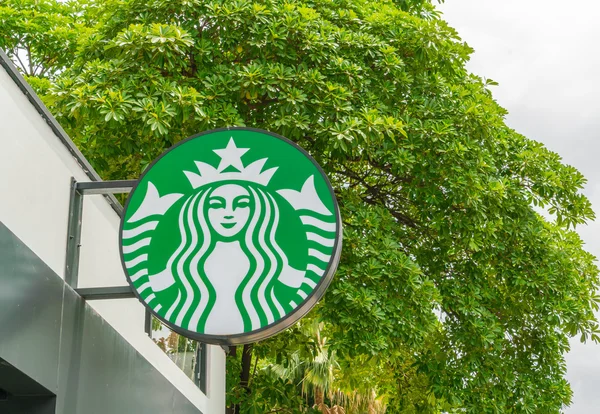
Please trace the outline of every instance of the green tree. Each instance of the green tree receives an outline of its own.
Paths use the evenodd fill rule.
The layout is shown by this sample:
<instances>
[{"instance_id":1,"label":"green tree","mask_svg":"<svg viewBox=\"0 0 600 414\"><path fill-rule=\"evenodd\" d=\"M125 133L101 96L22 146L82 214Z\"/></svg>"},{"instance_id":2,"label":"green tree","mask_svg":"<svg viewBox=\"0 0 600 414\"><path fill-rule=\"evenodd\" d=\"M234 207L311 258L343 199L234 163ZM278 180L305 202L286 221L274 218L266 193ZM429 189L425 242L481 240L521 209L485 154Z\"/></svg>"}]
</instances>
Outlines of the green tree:
<instances>
[{"instance_id":1,"label":"green tree","mask_svg":"<svg viewBox=\"0 0 600 414\"><path fill-rule=\"evenodd\" d=\"M71 1L37 0L3 0L0 4L0 48L8 54L25 76L35 77L51 77L69 66L75 54L79 37L87 33L96 20L94 3L85 0Z\"/></svg>"},{"instance_id":2,"label":"green tree","mask_svg":"<svg viewBox=\"0 0 600 414\"><path fill-rule=\"evenodd\" d=\"M50 108L105 179L135 178L162 151L189 135L213 127L245 125L278 132L306 148L329 174L339 198L344 225L344 248L339 271L324 300L310 315L319 322L338 361L340 389L373 389L387 404L387 412L460 412L555 413L571 401L571 390L565 378L565 356L571 336L598 341L598 325L593 313L598 307L598 269L573 228L594 218L589 202L581 193L585 177L539 143L522 136L504 125L505 111L493 100L489 83L467 72L464 66L471 52L428 1L356 0L112 0L90 13L98 24L88 31L84 9L76 48L69 48L68 64L60 65L50 90L42 92ZM241 373L229 365L230 378L248 379L234 403L249 413L269 408L298 412L308 409L293 383L268 371L267 365L290 359L294 353L306 359L316 346L310 337L295 328L253 347ZM364 382L350 374L362 370ZM240 354L229 362L242 363Z\"/></svg>"},{"instance_id":3,"label":"green tree","mask_svg":"<svg viewBox=\"0 0 600 414\"><path fill-rule=\"evenodd\" d=\"M319 408L323 408L325 404L325 394L331 398L334 391L336 374L340 367L336 356L335 351L329 349L327 338L322 335L323 324L313 321L313 324L302 324L307 328L305 332L314 339L314 350L309 357L301 357L300 353L297 349L286 362L285 364L274 364L268 367L276 374L282 378L302 385L302 395L312 395L314 401L314 405Z\"/></svg>"}]
</instances>

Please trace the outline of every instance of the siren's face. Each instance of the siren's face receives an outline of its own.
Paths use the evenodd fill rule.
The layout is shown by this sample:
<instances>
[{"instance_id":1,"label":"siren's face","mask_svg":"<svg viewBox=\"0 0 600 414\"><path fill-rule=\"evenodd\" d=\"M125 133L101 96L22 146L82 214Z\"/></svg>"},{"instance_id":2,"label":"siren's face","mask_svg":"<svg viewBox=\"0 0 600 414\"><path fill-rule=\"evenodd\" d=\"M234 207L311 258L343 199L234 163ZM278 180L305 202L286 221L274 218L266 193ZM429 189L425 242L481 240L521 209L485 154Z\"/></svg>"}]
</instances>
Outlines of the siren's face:
<instances>
[{"instance_id":1,"label":"siren's face","mask_svg":"<svg viewBox=\"0 0 600 414\"><path fill-rule=\"evenodd\" d=\"M229 238L236 236L245 226L248 221L250 214L250 195L244 187L234 184L226 184L213 190L208 199L208 219L210 224L217 233L224 237Z\"/></svg>"}]
</instances>

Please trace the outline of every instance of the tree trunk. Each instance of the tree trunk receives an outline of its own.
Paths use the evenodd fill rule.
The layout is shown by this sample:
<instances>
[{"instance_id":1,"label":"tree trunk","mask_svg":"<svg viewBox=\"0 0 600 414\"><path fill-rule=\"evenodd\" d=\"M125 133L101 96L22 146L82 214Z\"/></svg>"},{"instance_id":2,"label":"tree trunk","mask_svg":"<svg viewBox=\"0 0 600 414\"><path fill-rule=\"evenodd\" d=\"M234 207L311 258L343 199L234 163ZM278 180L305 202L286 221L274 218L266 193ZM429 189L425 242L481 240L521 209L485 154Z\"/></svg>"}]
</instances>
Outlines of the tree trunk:
<instances>
[{"instance_id":1,"label":"tree trunk","mask_svg":"<svg viewBox=\"0 0 600 414\"><path fill-rule=\"evenodd\" d=\"M239 412L239 406L233 405L231 406L227 406L226 409L226 414L238 414ZM226 356L235 358L237 354L237 347L235 346L230 346Z\"/></svg>"},{"instance_id":2,"label":"tree trunk","mask_svg":"<svg viewBox=\"0 0 600 414\"><path fill-rule=\"evenodd\" d=\"M247 344L243 346L242 357L242 367L240 375L240 384L245 390L247 394L250 391L249 386L249 381L251 368L252 352L253 347L252 344ZM233 407L233 411L226 413L229 414L240 414L240 408L239 403ZM233 356L236 355L234 350Z\"/></svg>"},{"instance_id":3,"label":"tree trunk","mask_svg":"<svg viewBox=\"0 0 600 414\"><path fill-rule=\"evenodd\" d=\"M320 387L316 386L314 390L315 406L316 404L318 408L321 409L324 403L324 395L323 391Z\"/></svg>"},{"instance_id":4,"label":"tree trunk","mask_svg":"<svg viewBox=\"0 0 600 414\"><path fill-rule=\"evenodd\" d=\"M240 376L240 384L247 389L248 389L251 368L252 352L253 348L253 344L247 344L243 346L242 361L242 368Z\"/></svg>"}]
</instances>

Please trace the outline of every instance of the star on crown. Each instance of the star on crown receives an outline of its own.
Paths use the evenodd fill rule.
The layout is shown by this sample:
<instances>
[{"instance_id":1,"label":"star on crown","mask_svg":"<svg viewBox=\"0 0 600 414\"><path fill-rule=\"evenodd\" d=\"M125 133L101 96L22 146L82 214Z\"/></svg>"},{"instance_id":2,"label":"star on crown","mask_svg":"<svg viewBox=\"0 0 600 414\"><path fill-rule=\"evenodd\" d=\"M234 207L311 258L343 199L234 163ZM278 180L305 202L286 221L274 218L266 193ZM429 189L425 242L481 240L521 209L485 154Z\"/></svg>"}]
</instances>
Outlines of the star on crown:
<instances>
[{"instance_id":1,"label":"star on crown","mask_svg":"<svg viewBox=\"0 0 600 414\"><path fill-rule=\"evenodd\" d=\"M231 136L226 148L213 150L221 159L217 168L209 164L199 161L195 161L196 166L200 174L188 171L183 171L194 189L214 182L230 180L246 181L260 184L266 186L278 168L274 167L264 171L262 170L267 160L267 158L257 160L244 167L241 158L250 148L238 148ZM233 167L239 171L231 171L223 172L230 167Z\"/></svg>"}]
</instances>

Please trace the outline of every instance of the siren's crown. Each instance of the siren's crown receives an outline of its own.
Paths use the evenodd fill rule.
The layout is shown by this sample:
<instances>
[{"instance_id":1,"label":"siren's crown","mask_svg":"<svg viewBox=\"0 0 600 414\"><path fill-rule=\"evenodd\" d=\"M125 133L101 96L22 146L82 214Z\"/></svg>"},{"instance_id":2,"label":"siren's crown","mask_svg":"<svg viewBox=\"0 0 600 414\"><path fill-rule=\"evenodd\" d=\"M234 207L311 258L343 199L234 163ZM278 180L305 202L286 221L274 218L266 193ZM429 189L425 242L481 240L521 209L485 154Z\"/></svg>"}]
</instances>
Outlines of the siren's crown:
<instances>
[{"instance_id":1,"label":"siren's crown","mask_svg":"<svg viewBox=\"0 0 600 414\"><path fill-rule=\"evenodd\" d=\"M188 171L183 171L194 189L215 182L233 180L252 182L267 186L278 167L274 167L263 171L262 170L268 158L260 159L251 163L247 166L244 166L241 160L241 156L247 152L250 148L238 148L231 136L226 148L215 150L212 150L222 158L218 167L199 161L195 161L196 166L200 174ZM223 171L231 166L239 171Z\"/></svg>"}]
</instances>

